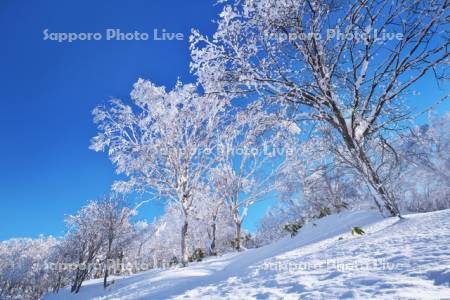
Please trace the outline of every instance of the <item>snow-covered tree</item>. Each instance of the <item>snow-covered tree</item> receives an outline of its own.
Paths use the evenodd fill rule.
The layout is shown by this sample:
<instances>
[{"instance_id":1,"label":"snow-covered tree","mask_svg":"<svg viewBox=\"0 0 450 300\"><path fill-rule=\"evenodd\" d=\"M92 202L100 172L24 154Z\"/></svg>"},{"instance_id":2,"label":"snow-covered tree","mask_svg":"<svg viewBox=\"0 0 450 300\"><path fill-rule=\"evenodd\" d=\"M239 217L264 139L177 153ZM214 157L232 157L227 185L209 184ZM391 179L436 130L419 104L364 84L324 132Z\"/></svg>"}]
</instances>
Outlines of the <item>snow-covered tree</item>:
<instances>
[{"instance_id":1,"label":"snow-covered tree","mask_svg":"<svg viewBox=\"0 0 450 300\"><path fill-rule=\"evenodd\" d=\"M204 246L207 255L217 255L219 251L225 250L224 244L231 241L230 234L232 227L231 216L226 207L225 199L221 193L214 186L214 176L209 183L202 188L202 191L195 196L200 198L195 201L193 218L195 219L195 226L197 230L197 239L206 241Z\"/></svg>"},{"instance_id":2,"label":"snow-covered tree","mask_svg":"<svg viewBox=\"0 0 450 300\"><path fill-rule=\"evenodd\" d=\"M61 288L68 286L72 283L75 276L75 272L74 268L68 267L77 263L78 261L76 246L71 239L66 236L59 241L52 249L48 257L51 279L51 288L53 292L58 293Z\"/></svg>"},{"instance_id":3,"label":"snow-covered tree","mask_svg":"<svg viewBox=\"0 0 450 300\"><path fill-rule=\"evenodd\" d=\"M0 299L39 299L42 295L50 290L53 283L52 271L48 268L49 258L53 248L58 244L58 240L52 237L40 237L36 239L13 239L0 242Z\"/></svg>"},{"instance_id":4,"label":"snow-covered tree","mask_svg":"<svg viewBox=\"0 0 450 300\"><path fill-rule=\"evenodd\" d=\"M136 210L127 206L125 200L120 196L114 194L95 201L91 201L80 209L77 213L66 218L67 233L56 247L52 253L50 261L56 267L54 276L56 279L53 287L55 291L69 283L70 283L72 292L78 293L83 282L87 279L103 275L105 288L107 285L107 280L111 269L117 266L111 260L122 258L130 240L134 236L132 224L130 222L130 218L136 214ZM72 268L68 267L71 265L75 266Z\"/></svg>"},{"instance_id":5,"label":"snow-covered tree","mask_svg":"<svg viewBox=\"0 0 450 300\"><path fill-rule=\"evenodd\" d=\"M182 211L181 238L182 263L186 264L189 258L188 245L188 222L196 192L204 180L204 174L216 163L213 153L215 146L216 136L224 109L224 102L213 96L200 96L197 92L197 87L191 84L183 85L178 82L172 91L166 92L165 87L157 87L151 82L140 79L135 83L131 96L133 103L132 107L119 100L113 100L107 107L98 107L93 111L95 121L98 125L99 133L92 141L91 148L97 151L108 149L109 156L116 167L116 172L126 174L128 181L114 183L114 190L121 191L139 190L148 192L161 199L177 203Z\"/></svg>"},{"instance_id":6,"label":"snow-covered tree","mask_svg":"<svg viewBox=\"0 0 450 300\"><path fill-rule=\"evenodd\" d=\"M289 233L285 230L285 226L290 223L295 222L300 218L301 214L296 214L294 219L289 218L290 214L286 214L287 210L286 210L279 205L270 208L263 217L259 220L257 230L255 237L257 247L258 246L263 246L275 241L287 235Z\"/></svg>"},{"instance_id":7,"label":"snow-covered tree","mask_svg":"<svg viewBox=\"0 0 450 300\"><path fill-rule=\"evenodd\" d=\"M137 264L142 264L147 263L148 267L151 267L148 263L149 251L146 247L148 245L148 241L154 236L156 228L155 222L149 223L145 220L140 220L133 224L134 230L133 238L129 241L130 245L129 250L127 254L130 260L131 260ZM134 268L131 272L135 272Z\"/></svg>"},{"instance_id":8,"label":"snow-covered tree","mask_svg":"<svg viewBox=\"0 0 450 300\"><path fill-rule=\"evenodd\" d=\"M182 256L183 254L181 246L182 246L179 242L180 227L183 225L184 221L182 209L176 203L170 202L166 206L164 214L152 223L154 227L153 234L144 245L145 253L149 262L151 263L154 268L162 268L166 267L172 263L176 264L182 260ZM190 252L190 247L189 242L193 239L187 239L186 242L187 251ZM191 221L191 214L187 222ZM194 225L190 223L192 230Z\"/></svg>"},{"instance_id":9,"label":"snow-covered tree","mask_svg":"<svg viewBox=\"0 0 450 300\"><path fill-rule=\"evenodd\" d=\"M447 113L440 117L430 114L427 124L421 125L417 125L411 128L408 132L404 134L400 140L401 157L404 170L398 181L398 190L400 191L403 205L407 210L421 212L450 208L450 113Z\"/></svg>"},{"instance_id":10,"label":"snow-covered tree","mask_svg":"<svg viewBox=\"0 0 450 300\"><path fill-rule=\"evenodd\" d=\"M282 103L298 110L302 119L311 119L329 125L340 147L335 148L342 160L355 170L370 188L377 204L382 205L393 215L399 214L393 191L389 188L387 175L394 170L383 169L387 162L379 159L385 156L396 156L388 140L389 134L407 115L402 104L404 97L422 77L431 72L441 76L443 63L447 61L449 40L445 33L449 4L448 0L350 1L279 0L248 0L225 6L218 21L218 28L213 37L209 38L194 30L191 39L192 61L191 68L207 91L211 93L224 93L228 96L240 98L244 95L250 98L260 97L268 103Z\"/></svg>"},{"instance_id":11,"label":"snow-covered tree","mask_svg":"<svg viewBox=\"0 0 450 300\"><path fill-rule=\"evenodd\" d=\"M220 140L220 163L211 173L211 183L224 200L230 212L235 228L235 238L234 242L236 250L240 250L241 244L241 230L242 224L247 215L250 206L267 195L275 189L274 183L281 163L289 153L286 147L286 140L298 134L300 130L297 125L286 120L280 121L280 116L263 111L257 102L244 111L239 110L230 117L227 125L223 130Z\"/></svg>"},{"instance_id":12,"label":"snow-covered tree","mask_svg":"<svg viewBox=\"0 0 450 300\"><path fill-rule=\"evenodd\" d=\"M288 205L296 214L303 209L309 210L311 215L319 215L321 210L328 210L331 212L338 212L342 209L350 206L361 199L361 193L365 190L363 182L359 184L364 187L356 188L355 182L358 178L353 174L352 169L347 167L330 149L334 148L333 139L327 138L327 126L316 126L303 137L303 141L292 141L291 147L298 149L284 161L279 173L277 180L277 189L279 192L282 200L287 200ZM297 206L297 200L302 203ZM293 207L301 206L297 209Z\"/></svg>"},{"instance_id":13,"label":"snow-covered tree","mask_svg":"<svg viewBox=\"0 0 450 300\"><path fill-rule=\"evenodd\" d=\"M66 251L65 255L70 258L71 263L77 264L71 283L71 292L78 293L84 280L88 279L93 269L93 265L95 261L99 256L101 248L104 243L104 233L99 226L100 214L100 210L97 202L92 201L80 209L80 210L77 214L68 216L66 219L66 224L68 228L68 231L65 237L65 241L66 245L65 250Z\"/></svg>"},{"instance_id":14,"label":"snow-covered tree","mask_svg":"<svg viewBox=\"0 0 450 300\"><path fill-rule=\"evenodd\" d=\"M132 238L133 228L130 222L130 218L136 214L136 211L127 206L125 201L121 196L115 195L105 197L98 202L99 215L97 220L98 224L91 224L99 229L103 235L104 243L103 247L104 261L104 267L103 274L104 280L103 284L105 289L107 286L107 279L109 275L111 266L112 267L116 265L114 264L110 266L110 260L117 259L123 257L124 250L130 239Z\"/></svg>"}]
</instances>

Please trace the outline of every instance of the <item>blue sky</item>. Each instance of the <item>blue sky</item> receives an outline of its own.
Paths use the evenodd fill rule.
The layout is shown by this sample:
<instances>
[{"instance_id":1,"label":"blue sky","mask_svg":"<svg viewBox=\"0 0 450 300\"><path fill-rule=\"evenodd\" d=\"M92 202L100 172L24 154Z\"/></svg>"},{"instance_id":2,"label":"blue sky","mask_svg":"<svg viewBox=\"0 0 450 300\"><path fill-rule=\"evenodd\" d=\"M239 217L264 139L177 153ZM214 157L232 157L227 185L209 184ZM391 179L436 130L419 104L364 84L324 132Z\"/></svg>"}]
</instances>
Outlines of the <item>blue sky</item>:
<instances>
[{"instance_id":1,"label":"blue sky","mask_svg":"<svg viewBox=\"0 0 450 300\"><path fill-rule=\"evenodd\" d=\"M156 84L172 87L179 76L184 83L194 80L189 73L188 37L191 28L198 28L204 33L212 33L215 27L211 20L215 18L219 9L207 1L61 1L15 1L1 0L0 5L0 35L2 39L0 50L0 77L1 87L0 124L2 131L0 142L0 240L18 236L34 237L40 234L62 235L64 231L63 216L76 212L85 202L108 192L111 184L116 176L106 154L96 153L88 149L90 138L95 135L95 127L92 121L91 111L97 105L103 103L112 97L127 98L133 83L140 77L152 80ZM43 40L43 30L47 28L51 32L99 32L103 34L107 28L117 28L124 32L138 31L152 33L154 29L183 33L185 38L181 41L76 41L71 43ZM422 94L413 100L413 105L423 109L442 93L429 79L422 83ZM258 203L251 212L245 226L253 230L256 222L272 201ZM141 211L141 215L150 219L162 212L163 207L160 203L146 204ZM450 107L447 102L440 110L448 111Z\"/></svg>"}]
</instances>

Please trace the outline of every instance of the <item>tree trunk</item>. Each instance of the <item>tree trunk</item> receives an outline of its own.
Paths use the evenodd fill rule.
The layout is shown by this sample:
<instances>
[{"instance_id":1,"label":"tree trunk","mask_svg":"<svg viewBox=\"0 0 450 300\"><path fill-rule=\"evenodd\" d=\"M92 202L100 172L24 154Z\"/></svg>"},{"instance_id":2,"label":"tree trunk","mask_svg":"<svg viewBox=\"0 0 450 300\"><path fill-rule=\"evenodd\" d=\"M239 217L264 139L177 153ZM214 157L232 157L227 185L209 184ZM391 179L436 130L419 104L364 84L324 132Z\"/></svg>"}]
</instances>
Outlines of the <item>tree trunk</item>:
<instances>
[{"instance_id":1,"label":"tree trunk","mask_svg":"<svg viewBox=\"0 0 450 300\"><path fill-rule=\"evenodd\" d=\"M116 275L118 275L122 274L123 270L123 261L124 257L123 248L120 252L119 257L119 266L114 265L116 266L115 272L116 270Z\"/></svg>"},{"instance_id":2,"label":"tree trunk","mask_svg":"<svg viewBox=\"0 0 450 300\"><path fill-rule=\"evenodd\" d=\"M78 269L77 269L74 281L71 287L71 291L72 293L76 293L78 283L79 279L79 274L80 270Z\"/></svg>"},{"instance_id":3,"label":"tree trunk","mask_svg":"<svg viewBox=\"0 0 450 300\"><path fill-rule=\"evenodd\" d=\"M387 188L383 185L377 173L374 169L370 161L367 157L362 149L359 149L359 158L360 162L364 165L360 171L362 175L367 177L367 179L372 191L375 195L375 200L378 207L379 205L377 202L377 197L379 197L383 203L387 211L393 216L400 216L399 210L395 202L396 202L393 196L389 192ZM368 170L365 173L364 170Z\"/></svg>"},{"instance_id":4,"label":"tree trunk","mask_svg":"<svg viewBox=\"0 0 450 300\"><path fill-rule=\"evenodd\" d=\"M400 216L400 213L393 197L382 183L377 172L374 168L370 159L366 154L363 148L357 145L350 135L347 129L346 124L340 113L335 109L336 114L340 122L340 132L349 151L356 160L358 166L357 170L364 179L369 184L376 203L378 207L380 206L376 199L379 199L383 202L384 206L391 215L392 216Z\"/></svg>"},{"instance_id":5,"label":"tree trunk","mask_svg":"<svg viewBox=\"0 0 450 300\"><path fill-rule=\"evenodd\" d=\"M88 270L86 269L82 270L78 268L76 273L75 280L71 288L71 292L76 293L78 293L81 287L82 283L85 279L88 273Z\"/></svg>"},{"instance_id":6,"label":"tree trunk","mask_svg":"<svg viewBox=\"0 0 450 300\"><path fill-rule=\"evenodd\" d=\"M105 268L103 284L103 285L106 290L107 284L107 280L109 273L109 260L111 256L112 239L109 239L108 242L108 249L107 254L105 260Z\"/></svg>"},{"instance_id":7,"label":"tree trunk","mask_svg":"<svg viewBox=\"0 0 450 300\"><path fill-rule=\"evenodd\" d=\"M215 217L211 226L212 232L212 240L210 246L210 255L216 255L215 246L216 248L216 224Z\"/></svg>"},{"instance_id":8,"label":"tree trunk","mask_svg":"<svg viewBox=\"0 0 450 300\"><path fill-rule=\"evenodd\" d=\"M382 185L380 181L378 176L374 173L373 172L370 176L369 183L374 191L384 203L384 206L391 216L400 216L400 213L395 201L391 195L389 195L389 192L386 187Z\"/></svg>"},{"instance_id":9,"label":"tree trunk","mask_svg":"<svg viewBox=\"0 0 450 300\"><path fill-rule=\"evenodd\" d=\"M188 264L189 256L188 246L187 239L188 229L188 225L187 216L185 216L185 220L181 230L181 257L182 265L185 266Z\"/></svg>"},{"instance_id":10,"label":"tree trunk","mask_svg":"<svg viewBox=\"0 0 450 300\"><path fill-rule=\"evenodd\" d=\"M105 290L107 286L107 280L109 271L108 268L107 264L106 262L105 269L103 284Z\"/></svg>"},{"instance_id":11,"label":"tree trunk","mask_svg":"<svg viewBox=\"0 0 450 300\"><path fill-rule=\"evenodd\" d=\"M241 249L240 241L241 237L241 224L240 222L236 222L235 225L235 249L238 251L242 250Z\"/></svg>"},{"instance_id":12,"label":"tree trunk","mask_svg":"<svg viewBox=\"0 0 450 300\"><path fill-rule=\"evenodd\" d=\"M58 272L58 277L57 281L56 286L54 286L53 292L56 293L58 293L61 286L62 276L61 272ZM0 294L1 296L1 292Z\"/></svg>"}]
</instances>

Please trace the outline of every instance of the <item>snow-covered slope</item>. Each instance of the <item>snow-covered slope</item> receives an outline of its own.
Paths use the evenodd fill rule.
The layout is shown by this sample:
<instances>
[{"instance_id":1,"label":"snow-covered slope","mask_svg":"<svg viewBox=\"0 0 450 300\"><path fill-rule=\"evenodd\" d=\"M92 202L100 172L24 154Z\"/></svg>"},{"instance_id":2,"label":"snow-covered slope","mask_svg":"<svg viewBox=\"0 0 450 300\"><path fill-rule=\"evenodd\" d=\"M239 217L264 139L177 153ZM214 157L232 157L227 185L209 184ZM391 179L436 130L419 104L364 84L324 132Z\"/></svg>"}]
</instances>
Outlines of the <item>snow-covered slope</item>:
<instances>
[{"instance_id":1,"label":"snow-covered slope","mask_svg":"<svg viewBox=\"0 0 450 300\"><path fill-rule=\"evenodd\" d=\"M105 291L99 281L88 281L77 295L72 295L67 290L45 296L45 300L60 299L166 299L170 298L187 299L330 299L338 298L385 299L450 299L450 210L431 213L408 215L404 219L392 218L383 218L376 212L353 211L327 217L304 226L294 238L287 237L273 244L260 248L209 259L199 263L194 263L186 268L150 271L123 278L117 278L114 284ZM353 226L362 227L367 233L363 236L352 236L350 232Z\"/></svg>"}]
</instances>

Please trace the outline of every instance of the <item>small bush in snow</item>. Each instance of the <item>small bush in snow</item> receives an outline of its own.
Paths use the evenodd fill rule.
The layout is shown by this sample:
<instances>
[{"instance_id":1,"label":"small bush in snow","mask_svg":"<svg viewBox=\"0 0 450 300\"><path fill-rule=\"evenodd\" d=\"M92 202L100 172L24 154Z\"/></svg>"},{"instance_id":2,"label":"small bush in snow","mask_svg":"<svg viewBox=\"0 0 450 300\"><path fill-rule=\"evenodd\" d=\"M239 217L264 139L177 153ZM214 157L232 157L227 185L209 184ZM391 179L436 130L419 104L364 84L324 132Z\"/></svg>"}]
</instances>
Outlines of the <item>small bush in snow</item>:
<instances>
[{"instance_id":1,"label":"small bush in snow","mask_svg":"<svg viewBox=\"0 0 450 300\"><path fill-rule=\"evenodd\" d=\"M365 232L362 228L358 227L353 227L351 233L352 231L352 235L361 235L365 234Z\"/></svg>"},{"instance_id":2,"label":"small bush in snow","mask_svg":"<svg viewBox=\"0 0 450 300\"><path fill-rule=\"evenodd\" d=\"M293 237L298 234L298 230L302 228L303 224L299 222L295 222L295 223L286 224L284 227L284 230L290 233L291 237Z\"/></svg>"}]
</instances>

